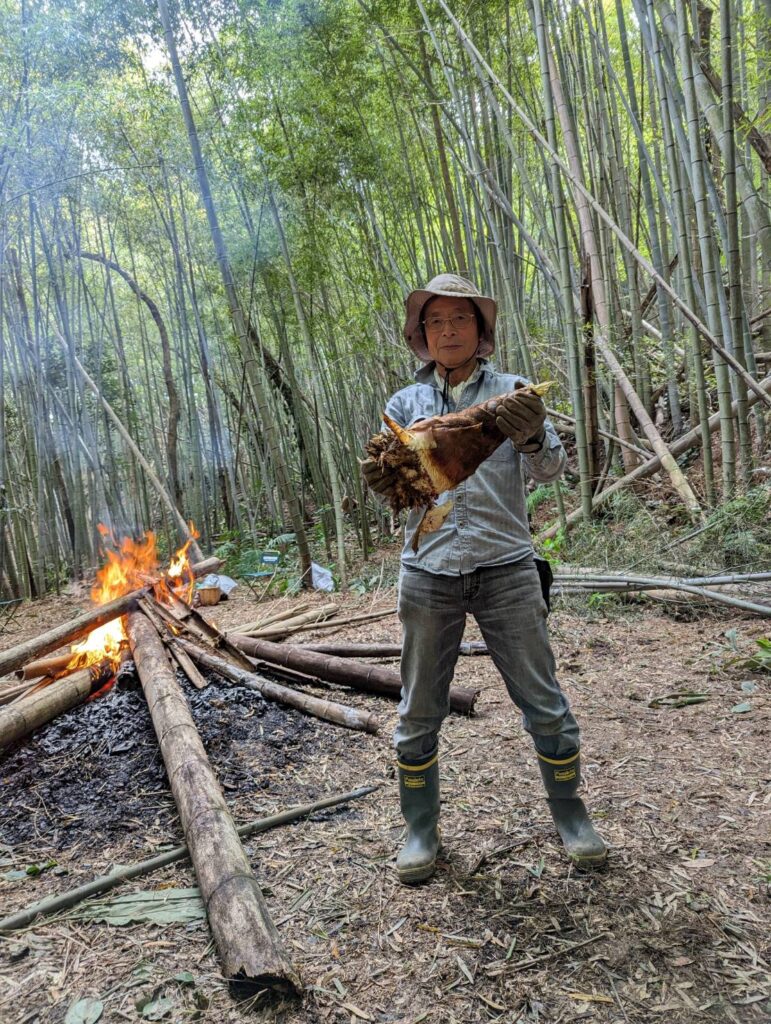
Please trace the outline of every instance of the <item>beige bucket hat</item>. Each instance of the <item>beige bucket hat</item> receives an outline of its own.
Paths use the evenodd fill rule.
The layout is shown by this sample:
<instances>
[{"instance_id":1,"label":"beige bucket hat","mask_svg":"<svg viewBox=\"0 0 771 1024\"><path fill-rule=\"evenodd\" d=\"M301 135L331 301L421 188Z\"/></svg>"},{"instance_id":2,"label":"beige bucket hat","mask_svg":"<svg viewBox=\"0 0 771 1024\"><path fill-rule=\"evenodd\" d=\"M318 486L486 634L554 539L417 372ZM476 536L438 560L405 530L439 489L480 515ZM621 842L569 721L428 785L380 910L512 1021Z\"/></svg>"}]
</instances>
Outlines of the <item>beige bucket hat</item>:
<instances>
[{"instance_id":1,"label":"beige bucket hat","mask_svg":"<svg viewBox=\"0 0 771 1024\"><path fill-rule=\"evenodd\" d=\"M469 281L455 274L445 273L434 277L424 288L412 291L405 300L406 318L404 329L404 337L412 351L424 362L431 362L420 321L423 308L430 298L444 296L468 298L476 305L480 312L484 326L480 334L477 356L486 357L493 353L495 346L495 329L497 306L494 299L481 295L477 288Z\"/></svg>"}]
</instances>

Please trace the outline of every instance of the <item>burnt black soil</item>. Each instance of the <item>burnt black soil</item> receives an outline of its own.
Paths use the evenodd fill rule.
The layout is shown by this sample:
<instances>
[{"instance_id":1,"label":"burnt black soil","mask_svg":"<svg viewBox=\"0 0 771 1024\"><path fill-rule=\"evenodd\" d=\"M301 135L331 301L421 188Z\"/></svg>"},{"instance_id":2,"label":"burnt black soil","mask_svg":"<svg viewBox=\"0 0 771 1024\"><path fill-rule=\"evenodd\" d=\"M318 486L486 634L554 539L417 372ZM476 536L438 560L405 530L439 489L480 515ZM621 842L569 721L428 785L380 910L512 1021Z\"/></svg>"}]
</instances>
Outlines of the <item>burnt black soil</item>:
<instances>
[{"instance_id":1,"label":"burnt black soil","mask_svg":"<svg viewBox=\"0 0 771 1024\"><path fill-rule=\"evenodd\" d=\"M114 689L58 718L0 758L0 841L11 846L42 840L61 851L85 839L100 846L140 826L157 826L174 836L176 811L145 699L132 666L126 665ZM275 788L276 776L284 776L287 766L302 764L316 746L317 723L292 710L267 703L255 692L243 687L213 685L199 691L183 680L184 691L207 753L223 789L244 794Z\"/></svg>"}]
</instances>

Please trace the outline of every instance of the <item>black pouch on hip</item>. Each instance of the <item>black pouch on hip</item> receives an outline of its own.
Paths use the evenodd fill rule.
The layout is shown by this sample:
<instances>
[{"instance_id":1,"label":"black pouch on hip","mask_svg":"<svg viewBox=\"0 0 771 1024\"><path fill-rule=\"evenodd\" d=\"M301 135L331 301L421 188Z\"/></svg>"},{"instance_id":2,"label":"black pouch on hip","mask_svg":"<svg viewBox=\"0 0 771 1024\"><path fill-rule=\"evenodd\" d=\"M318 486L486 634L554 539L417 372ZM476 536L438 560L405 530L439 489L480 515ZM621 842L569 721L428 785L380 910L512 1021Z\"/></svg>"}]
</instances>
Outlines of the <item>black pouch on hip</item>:
<instances>
[{"instance_id":1,"label":"black pouch on hip","mask_svg":"<svg viewBox=\"0 0 771 1024\"><path fill-rule=\"evenodd\" d=\"M534 560L538 574L543 598L548 611L550 611L550 591L554 578L550 563L548 560L535 556Z\"/></svg>"}]
</instances>

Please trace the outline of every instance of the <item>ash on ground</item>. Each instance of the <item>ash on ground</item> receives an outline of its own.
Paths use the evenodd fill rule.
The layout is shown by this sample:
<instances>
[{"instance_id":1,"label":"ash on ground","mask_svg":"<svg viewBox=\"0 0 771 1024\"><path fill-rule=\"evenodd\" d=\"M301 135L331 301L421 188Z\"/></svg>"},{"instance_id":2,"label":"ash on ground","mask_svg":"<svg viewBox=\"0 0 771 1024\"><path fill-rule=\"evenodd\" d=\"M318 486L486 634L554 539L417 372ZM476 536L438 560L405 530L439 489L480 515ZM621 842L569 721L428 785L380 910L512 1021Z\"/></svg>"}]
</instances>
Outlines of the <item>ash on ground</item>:
<instances>
[{"instance_id":1,"label":"ash on ground","mask_svg":"<svg viewBox=\"0 0 771 1024\"><path fill-rule=\"evenodd\" d=\"M39 729L0 759L0 835L6 845L44 842L62 851L86 838L89 844L105 844L139 826L158 826L175 836L175 807L147 705L132 663L127 663L111 691L76 708ZM204 690L196 690L180 675L191 712L214 770L226 794L235 790L241 795L270 789L288 766L300 764L314 748L318 725L298 712L265 702L257 692L240 686L211 684Z\"/></svg>"}]
</instances>

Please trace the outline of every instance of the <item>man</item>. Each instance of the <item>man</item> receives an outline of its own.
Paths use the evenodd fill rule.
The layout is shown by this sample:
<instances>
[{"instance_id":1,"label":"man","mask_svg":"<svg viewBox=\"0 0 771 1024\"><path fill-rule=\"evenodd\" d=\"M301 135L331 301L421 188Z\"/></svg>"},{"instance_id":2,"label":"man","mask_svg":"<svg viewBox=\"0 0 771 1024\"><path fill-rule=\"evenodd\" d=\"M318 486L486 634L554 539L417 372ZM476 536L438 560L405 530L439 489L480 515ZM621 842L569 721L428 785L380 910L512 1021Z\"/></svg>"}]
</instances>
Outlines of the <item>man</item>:
<instances>
[{"instance_id":1,"label":"man","mask_svg":"<svg viewBox=\"0 0 771 1024\"><path fill-rule=\"evenodd\" d=\"M402 389L389 400L386 412L404 428L426 418L469 407L509 392L507 399L494 403L498 428L509 438L451 495L455 506L437 531L423 537L416 553L410 544L423 510L411 511L407 520L399 593L399 614L403 626L402 695L395 737L402 812L407 826L407 841L397 857L398 879L410 885L432 876L440 843L438 739L440 727L449 710L449 690L468 613L473 614L512 699L522 711L524 727L533 738L552 816L570 857L581 868L603 863L607 851L577 793L580 780L579 729L555 676L555 664L546 629L546 611L527 520L522 468L537 481L550 482L562 475L566 454L538 396L510 394L527 382L520 376L495 372L487 359L495 349L496 302L459 276L444 273L407 297L404 336L412 351L426 364L416 375L417 383ZM393 471L384 470L370 457L361 466L367 484L385 499L393 487Z\"/></svg>"}]
</instances>

